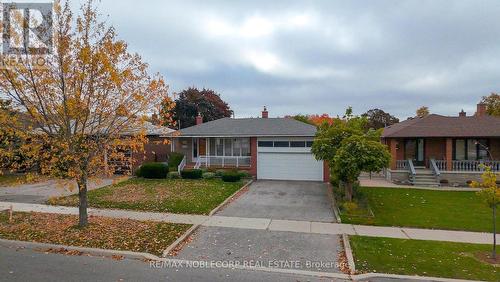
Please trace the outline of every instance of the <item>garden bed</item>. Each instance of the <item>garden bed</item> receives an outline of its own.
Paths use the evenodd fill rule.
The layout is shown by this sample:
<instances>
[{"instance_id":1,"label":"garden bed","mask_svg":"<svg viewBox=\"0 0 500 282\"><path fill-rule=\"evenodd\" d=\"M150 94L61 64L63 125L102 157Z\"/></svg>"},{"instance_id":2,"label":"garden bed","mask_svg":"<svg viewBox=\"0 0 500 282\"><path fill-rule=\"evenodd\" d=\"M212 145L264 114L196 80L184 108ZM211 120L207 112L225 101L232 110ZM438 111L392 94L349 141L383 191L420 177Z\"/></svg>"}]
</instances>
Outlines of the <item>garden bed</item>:
<instances>
[{"instance_id":1,"label":"garden bed","mask_svg":"<svg viewBox=\"0 0 500 282\"><path fill-rule=\"evenodd\" d=\"M0 238L4 239L67 245L75 246L129 251L150 253L161 257L164 250L192 225L153 222L99 217L89 217L89 225L84 228L77 227L78 217L72 215L14 212L10 222L8 211L0 212Z\"/></svg>"}]
</instances>

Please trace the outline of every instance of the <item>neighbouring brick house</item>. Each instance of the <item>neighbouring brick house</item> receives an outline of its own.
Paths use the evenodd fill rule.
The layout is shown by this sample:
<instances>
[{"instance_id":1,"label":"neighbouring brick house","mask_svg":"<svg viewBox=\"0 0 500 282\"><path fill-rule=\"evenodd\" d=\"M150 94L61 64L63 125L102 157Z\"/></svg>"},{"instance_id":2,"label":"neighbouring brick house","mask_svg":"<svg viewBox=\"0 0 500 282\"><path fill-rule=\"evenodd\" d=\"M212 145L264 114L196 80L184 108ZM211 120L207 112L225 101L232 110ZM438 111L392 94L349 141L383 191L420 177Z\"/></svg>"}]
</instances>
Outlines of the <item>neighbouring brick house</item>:
<instances>
[{"instance_id":1,"label":"neighbouring brick house","mask_svg":"<svg viewBox=\"0 0 500 282\"><path fill-rule=\"evenodd\" d=\"M386 170L386 177L390 180L397 182L408 182L414 184L432 185L445 184L463 186L473 180L479 180L482 170L481 163L490 166L496 171L500 171L500 117L494 117L486 114L486 106L478 103L476 114L468 117L464 111L460 112L458 116L445 116L434 114L421 118L412 118L385 128L382 135L382 142L388 145L392 158L390 169Z\"/></svg>"},{"instance_id":2,"label":"neighbouring brick house","mask_svg":"<svg viewBox=\"0 0 500 282\"><path fill-rule=\"evenodd\" d=\"M326 162L316 160L311 152L311 147L316 131L316 127L290 118L269 118L265 107L261 118L224 118L204 123L199 115L196 120L196 125L176 132L173 137L173 150L184 154L186 167L222 169L228 169L236 168L240 170L246 170L258 179L295 180L322 181L329 181L329 170Z\"/></svg>"},{"instance_id":3,"label":"neighbouring brick house","mask_svg":"<svg viewBox=\"0 0 500 282\"><path fill-rule=\"evenodd\" d=\"M145 131L147 142L144 146L144 152L132 152L132 150L125 150L125 159L117 161L108 160L108 164L115 167L116 173L128 173L132 172L142 164L146 162L168 162L168 156L172 150L171 137L175 130L162 126L155 125L149 122L145 122L132 131ZM124 133L124 137L128 136Z\"/></svg>"}]
</instances>

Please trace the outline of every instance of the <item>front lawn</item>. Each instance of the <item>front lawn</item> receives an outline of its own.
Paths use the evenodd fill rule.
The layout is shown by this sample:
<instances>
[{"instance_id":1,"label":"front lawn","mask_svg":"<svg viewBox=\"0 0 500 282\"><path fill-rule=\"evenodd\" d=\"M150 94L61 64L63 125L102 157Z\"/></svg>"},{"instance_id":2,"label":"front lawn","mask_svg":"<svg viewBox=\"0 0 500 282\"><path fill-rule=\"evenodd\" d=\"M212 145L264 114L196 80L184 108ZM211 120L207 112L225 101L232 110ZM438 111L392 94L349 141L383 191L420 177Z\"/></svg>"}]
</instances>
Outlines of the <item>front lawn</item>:
<instances>
[{"instance_id":1,"label":"front lawn","mask_svg":"<svg viewBox=\"0 0 500 282\"><path fill-rule=\"evenodd\" d=\"M491 246L485 245L457 243L430 241L396 239L354 236L350 236L350 242L352 247L357 271L426 276L441 277L460 279L485 280L490 281L500 281L500 268L484 262L475 257L479 254L490 253Z\"/></svg>"},{"instance_id":2,"label":"front lawn","mask_svg":"<svg viewBox=\"0 0 500 282\"><path fill-rule=\"evenodd\" d=\"M356 209L341 212L341 218L343 223L386 226L400 226L424 228L492 232L492 215L491 211L474 192L437 191L417 189L377 188L361 187L359 191L367 204L367 208L361 205ZM500 210L497 216L497 226L500 226ZM369 208L370 212L365 210Z\"/></svg>"},{"instance_id":3,"label":"front lawn","mask_svg":"<svg viewBox=\"0 0 500 282\"><path fill-rule=\"evenodd\" d=\"M84 228L77 227L78 217L71 215L15 212L10 223L8 212L0 212L0 238L4 239L47 243L96 248L145 252L160 256L166 248L188 229L191 225L141 221L126 219L119 219L99 217L89 217L89 225Z\"/></svg>"},{"instance_id":4,"label":"front lawn","mask_svg":"<svg viewBox=\"0 0 500 282\"><path fill-rule=\"evenodd\" d=\"M195 180L183 179L153 179L133 178L126 181L94 190L88 192L88 199L90 207L103 208L128 209L133 210L196 214L207 214L244 185L243 181L232 183L224 182L218 179L212 179L208 180L204 179ZM78 203L78 195L48 200L50 204L59 205L76 206Z\"/></svg>"}]
</instances>

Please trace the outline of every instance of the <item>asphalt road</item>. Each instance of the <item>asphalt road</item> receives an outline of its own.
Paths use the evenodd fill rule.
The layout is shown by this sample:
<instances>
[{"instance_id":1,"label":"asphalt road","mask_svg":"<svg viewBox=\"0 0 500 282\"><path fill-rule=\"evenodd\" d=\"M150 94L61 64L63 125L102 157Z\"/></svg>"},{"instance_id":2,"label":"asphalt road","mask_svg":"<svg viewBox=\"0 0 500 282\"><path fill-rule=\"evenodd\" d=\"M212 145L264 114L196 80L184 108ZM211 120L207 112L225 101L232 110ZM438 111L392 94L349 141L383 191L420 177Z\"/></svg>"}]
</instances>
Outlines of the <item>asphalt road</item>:
<instances>
[{"instance_id":1,"label":"asphalt road","mask_svg":"<svg viewBox=\"0 0 500 282\"><path fill-rule=\"evenodd\" d=\"M151 268L149 263L136 260L116 260L109 258L82 256L75 256L47 253L26 249L18 249L0 245L0 281L120 281L331 281L331 279L323 279L312 277L267 272L226 269L160 268Z\"/></svg>"}]
</instances>

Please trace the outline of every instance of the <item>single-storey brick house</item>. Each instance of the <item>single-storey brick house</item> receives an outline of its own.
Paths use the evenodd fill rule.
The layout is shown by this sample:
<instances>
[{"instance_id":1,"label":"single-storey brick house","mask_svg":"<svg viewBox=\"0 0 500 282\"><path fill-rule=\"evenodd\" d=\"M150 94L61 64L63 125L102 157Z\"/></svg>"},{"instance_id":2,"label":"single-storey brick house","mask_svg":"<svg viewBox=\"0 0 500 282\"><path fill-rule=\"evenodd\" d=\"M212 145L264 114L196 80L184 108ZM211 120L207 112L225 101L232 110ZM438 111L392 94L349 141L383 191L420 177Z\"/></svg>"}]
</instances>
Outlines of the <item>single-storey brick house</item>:
<instances>
[{"instance_id":1,"label":"single-storey brick house","mask_svg":"<svg viewBox=\"0 0 500 282\"><path fill-rule=\"evenodd\" d=\"M311 152L311 147L316 131L316 127L293 119L285 118L268 118L268 113L265 107L261 118L225 118L203 123L201 116L197 117L195 126L180 130L174 135L172 147L174 151L184 153L186 167L206 167L219 169L234 168L247 171L258 179L325 181L329 181L329 171L325 162L316 160Z\"/></svg>"},{"instance_id":2,"label":"single-storey brick house","mask_svg":"<svg viewBox=\"0 0 500 282\"><path fill-rule=\"evenodd\" d=\"M491 166L493 170L500 171L500 118L487 115L485 104L478 104L476 114L468 117L464 111L460 112L458 116L445 116L434 114L421 118L417 117L386 127L382 135L382 142L389 146L392 158L391 167L387 170L386 177L391 181L409 182L413 184L432 184L447 183L451 185L465 185L472 180L479 180L482 169L481 164Z\"/></svg>"}]
</instances>

